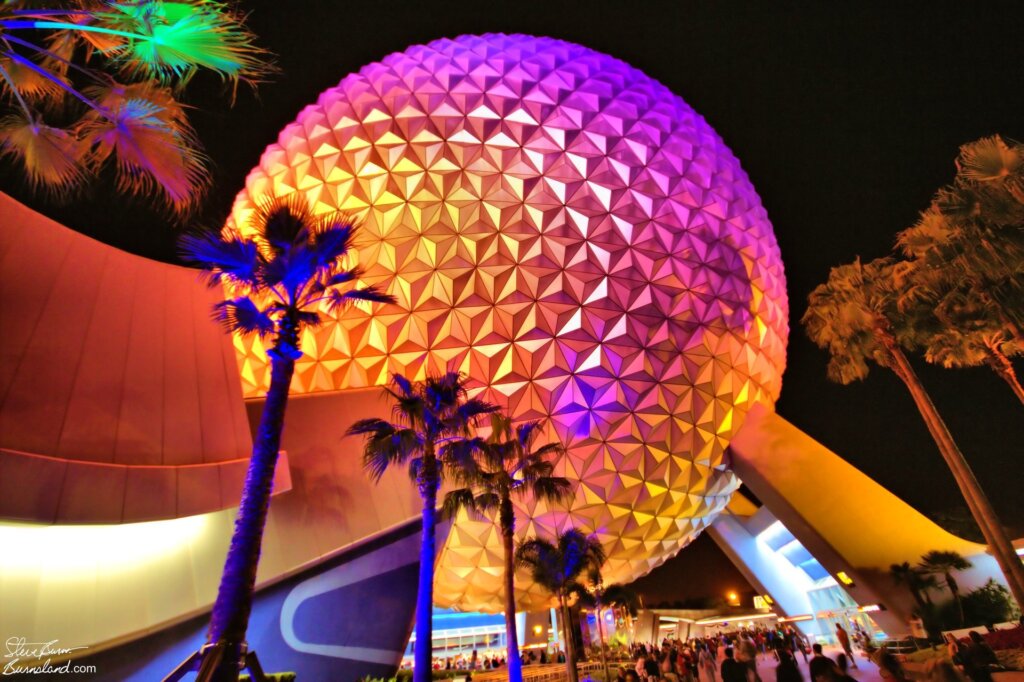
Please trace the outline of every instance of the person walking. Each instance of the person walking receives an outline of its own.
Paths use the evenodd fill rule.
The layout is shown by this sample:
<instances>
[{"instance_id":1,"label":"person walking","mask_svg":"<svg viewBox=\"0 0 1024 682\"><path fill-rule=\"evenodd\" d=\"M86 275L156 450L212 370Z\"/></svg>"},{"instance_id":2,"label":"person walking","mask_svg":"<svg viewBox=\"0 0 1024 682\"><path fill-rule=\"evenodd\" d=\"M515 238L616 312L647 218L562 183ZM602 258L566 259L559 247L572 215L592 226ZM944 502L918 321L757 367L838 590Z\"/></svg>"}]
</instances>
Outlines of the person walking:
<instances>
[{"instance_id":1,"label":"person walking","mask_svg":"<svg viewBox=\"0 0 1024 682\"><path fill-rule=\"evenodd\" d=\"M853 654L851 642L849 635L846 631L840 624L836 624L836 635L839 643L849 660L852 668L856 669L858 668Z\"/></svg>"},{"instance_id":2,"label":"person walking","mask_svg":"<svg viewBox=\"0 0 1024 682\"><path fill-rule=\"evenodd\" d=\"M746 666L735 660L734 655L734 651L732 647L726 647L724 650L725 657L721 666L721 674L722 682L748 682Z\"/></svg>"}]
</instances>

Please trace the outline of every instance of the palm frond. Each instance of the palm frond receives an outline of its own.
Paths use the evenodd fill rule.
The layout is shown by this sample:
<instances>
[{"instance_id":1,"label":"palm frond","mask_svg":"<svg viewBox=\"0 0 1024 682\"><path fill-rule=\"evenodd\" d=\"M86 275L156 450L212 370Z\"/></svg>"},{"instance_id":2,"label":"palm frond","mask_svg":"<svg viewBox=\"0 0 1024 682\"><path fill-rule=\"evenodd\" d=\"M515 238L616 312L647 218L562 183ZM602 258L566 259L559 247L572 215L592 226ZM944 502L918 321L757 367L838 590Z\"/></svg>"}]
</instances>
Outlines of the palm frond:
<instances>
[{"instance_id":1,"label":"palm frond","mask_svg":"<svg viewBox=\"0 0 1024 682\"><path fill-rule=\"evenodd\" d=\"M293 194L283 197L265 197L256 201L254 210L249 220L249 225L275 252L280 253L294 245L307 241L312 227L317 221L308 202L302 195Z\"/></svg>"},{"instance_id":2,"label":"palm frond","mask_svg":"<svg viewBox=\"0 0 1024 682\"><path fill-rule=\"evenodd\" d=\"M34 121L21 114L12 114L0 120L0 154L12 157L21 163L25 170L27 180L34 189L43 189L59 196L65 196L80 185L86 177L82 164L87 148L73 132Z\"/></svg>"},{"instance_id":3,"label":"palm frond","mask_svg":"<svg viewBox=\"0 0 1024 682\"><path fill-rule=\"evenodd\" d=\"M241 17L230 10L225 4L208 0L194 0L190 2L144 2L113 5L119 11L96 15L103 23L134 34L126 43L120 55L124 68L134 76L151 76L167 81L173 78L187 78L197 68L209 69L232 81L243 80L257 81L272 71L268 53L255 45L255 37L245 26Z\"/></svg>"},{"instance_id":4,"label":"palm frond","mask_svg":"<svg viewBox=\"0 0 1024 682\"><path fill-rule=\"evenodd\" d=\"M346 220L341 216L330 215L318 218L312 236L313 246L319 258L319 264L322 269L330 269L336 267L338 261L348 253L351 248L356 229L354 223L350 220Z\"/></svg>"},{"instance_id":5,"label":"palm frond","mask_svg":"<svg viewBox=\"0 0 1024 682\"><path fill-rule=\"evenodd\" d=\"M256 333L262 338L274 332L275 324L268 312L260 308L252 299L244 297L216 302L218 303L214 304L212 317L228 331L244 334Z\"/></svg>"},{"instance_id":6,"label":"palm frond","mask_svg":"<svg viewBox=\"0 0 1024 682\"><path fill-rule=\"evenodd\" d=\"M247 240L235 235L223 237L211 231L198 234L186 234L179 239L178 246L180 255L185 262L201 266L211 285L215 285L225 281L244 286L256 292L261 288L259 276L259 263L257 247L251 240Z\"/></svg>"},{"instance_id":7,"label":"palm frond","mask_svg":"<svg viewBox=\"0 0 1024 682\"><path fill-rule=\"evenodd\" d=\"M88 88L85 93L95 98L100 108L87 113L80 125L81 134L92 146L92 157L97 166L113 156L116 161L118 187L123 191L143 196L158 190L171 208L179 214L187 213L204 194L210 183L210 177L197 139L180 105L176 102L168 89L156 87L151 83Z\"/></svg>"},{"instance_id":8,"label":"palm frond","mask_svg":"<svg viewBox=\"0 0 1024 682\"><path fill-rule=\"evenodd\" d=\"M378 418L371 418L358 421L347 430L347 435L361 435L366 437L363 454L364 467L373 480L379 480L389 467L417 459L415 455L422 450L423 444L422 438L414 430L395 425Z\"/></svg>"},{"instance_id":9,"label":"palm frond","mask_svg":"<svg viewBox=\"0 0 1024 682\"><path fill-rule=\"evenodd\" d=\"M19 94L26 100L36 105L52 105L56 99L58 103L63 97L64 89L60 83L67 85L67 81L62 72L53 72L44 65L40 65L35 68L30 68L20 61L5 54L0 54L0 71L6 75L0 81L0 92L7 96L14 97L15 92Z\"/></svg>"},{"instance_id":10,"label":"palm frond","mask_svg":"<svg viewBox=\"0 0 1024 682\"><path fill-rule=\"evenodd\" d=\"M475 496L472 488L460 488L448 492L445 496L442 506L442 516L446 519L454 519L460 510L465 510L473 517L479 519L481 515L475 505Z\"/></svg>"},{"instance_id":11,"label":"palm frond","mask_svg":"<svg viewBox=\"0 0 1024 682\"><path fill-rule=\"evenodd\" d=\"M572 484L567 478L559 477L545 476L535 480L531 487L531 492L537 498L552 503L557 503L571 501L574 492Z\"/></svg>"},{"instance_id":12,"label":"palm frond","mask_svg":"<svg viewBox=\"0 0 1024 682\"><path fill-rule=\"evenodd\" d=\"M342 291L338 289L332 289L327 292L327 307L329 311L335 312L348 306L357 301L363 301L381 303L393 303L397 300L391 295L385 292L375 285L371 285L361 288Z\"/></svg>"},{"instance_id":13,"label":"palm frond","mask_svg":"<svg viewBox=\"0 0 1024 682\"><path fill-rule=\"evenodd\" d=\"M963 145L956 163L959 176L966 180L983 183L999 182L1024 169L1024 151L1018 146L1009 146L998 134Z\"/></svg>"}]
</instances>

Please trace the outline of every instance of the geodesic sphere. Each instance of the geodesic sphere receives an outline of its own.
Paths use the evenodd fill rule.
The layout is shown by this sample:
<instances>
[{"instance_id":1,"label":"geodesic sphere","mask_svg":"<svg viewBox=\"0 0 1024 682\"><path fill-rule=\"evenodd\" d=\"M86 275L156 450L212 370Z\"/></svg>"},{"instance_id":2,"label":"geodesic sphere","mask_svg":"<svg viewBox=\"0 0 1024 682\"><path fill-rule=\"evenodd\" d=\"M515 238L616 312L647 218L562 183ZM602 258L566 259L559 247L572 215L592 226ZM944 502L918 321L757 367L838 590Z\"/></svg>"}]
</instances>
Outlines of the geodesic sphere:
<instances>
[{"instance_id":1,"label":"geodesic sphere","mask_svg":"<svg viewBox=\"0 0 1024 682\"><path fill-rule=\"evenodd\" d=\"M548 439L557 438L568 448L556 470L578 484L571 505L551 508L532 499L517 500L517 537L551 536L571 526L598 535L608 553L604 582L629 582L676 554L722 510L738 482L723 464L723 452L753 403L773 404L780 390L788 329L783 267L766 212L739 163L709 125L676 94L619 60L574 44L527 36L484 35L441 40L391 55L328 89L267 149L236 202L232 221L243 228L255 200L301 192L319 211L342 209L362 220L356 260L366 270L365 283L384 283L399 304L351 309L306 332L292 390L299 392L333 391L383 384L394 371L416 378L451 368L467 373L476 388L518 420L545 419ZM501 540L494 524L461 517L456 522L439 561L435 603L470 610L501 610ZM268 385L267 359L257 339L236 339L246 392L258 396ZM517 581L519 608L537 608L549 597L522 574Z\"/></svg>"}]
</instances>

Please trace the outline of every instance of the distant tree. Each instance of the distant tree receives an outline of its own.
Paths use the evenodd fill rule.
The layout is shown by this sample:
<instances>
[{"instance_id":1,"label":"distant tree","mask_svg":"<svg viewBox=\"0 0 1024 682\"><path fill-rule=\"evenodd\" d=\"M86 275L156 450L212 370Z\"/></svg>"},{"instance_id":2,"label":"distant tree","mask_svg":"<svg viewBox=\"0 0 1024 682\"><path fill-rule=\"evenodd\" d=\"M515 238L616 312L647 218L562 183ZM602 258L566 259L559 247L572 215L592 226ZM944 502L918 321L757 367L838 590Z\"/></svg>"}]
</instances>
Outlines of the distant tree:
<instances>
[{"instance_id":1,"label":"distant tree","mask_svg":"<svg viewBox=\"0 0 1024 682\"><path fill-rule=\"evenodd\" d=\"M228 332L270 337L271 380L254 442L237 517L209 626L198 681L235 682L239 674L238 662L245 654L245 642L262 542L295 362L300 356L301 329L321 324L320 309L337 310L357 301L388 303L395 299L375 287L358 285L361 270L345 267L343 259L351 247L356 228L344 215L334 213L315 216L304 199L276 199L260 202L248 225L251 236L234 233L208 233L184 236L179 243L184 260L202 268L211 286L225 285L236 295L215 305L214 316Z\"/></svg>"},{"instance_id":2,"label":"distant tree","mask_svg":"<svg viewBox=\"0 0 1024 682\"><path fill-rule=\"evenodd\" d=\"M553 503L566 501L572 497L572 487L568 479L554 475L553 458L565 452L562 444L555 442L533 447L543 425L537 420L513 426L511 419L497 412L490 415L491 433L486 439L476 438L452 446L453 458L460 463L453 471L453 480L465 486L448 492L444 501L444 511L451 517L462 508L477 517L496 512L503 542L505 618L506 623L508 674L510 682L522 682L522 674L515 620L514 555L515 514L512 499L527 496Z\"/></svg>"},{"instance_id":3,"label":"distant tree","mask_svg":"<svg viewBox=\"0 0 1024 682\"><path fill-rule=\"evenodd\" d=\"M965 615L958 584L953 576L953 572L965 570L974 566L971 562L955 551L944 551L934 550L923 555L918 568L922 573L933 575L941 575L945 581L945 585L950 591L957 609L959 620L959 624L962 628L965 623Z\"/></svg>"},{"instance_id":4,"label":"distant tree","mask_svg":"<svg viewBox=\"0 0 1024 682\"><path fill-rule=\"evenodd\" d=\"M898 310L899 287L895 279L894 260L886 258L862 264L859 259L852 264L835 267L831 271L827 281L814 289L808 299L808 308L801 321L812 341L829 352L828 377L844 385L868 376L870 361L892 370L907 388L994 554L1018 602L1024 601L1024 568L995 512L901 347L900 339L914 323Z\"/></svg>"},{"instance_id":5,"label":"distant tree","mask_svg":"<svg viewBox=\"0 0 1024 682\"><path fill-rule=\"evenodd\" d=\"M1012 620L1016 615L1009 593L1005 587L990 578L983 586L971 591L963 597L963 605L968 626L991 625Z\"/></svg>"},{"instance_id":6,"label":"distant tree","mask_svg":"<svg viewBox=\"0 0 1024 682\"><path fill-rule=\"evenodd\" d=\"M430 375L423 381L415 382L399 374L393 375L389 386L384 388L385 395L393 401L393 422L377 418L359 420L348 429L348 435L364 436L363 466L376 482L392 467L405 466L416 485L422 501L422 527L416 617L416 636L414 656L414 682L430 682L432 672L432 621L434 566L436 547L437 495L443 480L462 477L461 466L472 466L472 456L467 457L467 444L471 442L472 430L480 416L496 411L497 407L477 398L469 398L464 376L456 372L449 372L438 376Z\"/></svg>"},{"instance_id":7,"label":"distant tree","mask_svg":"<svg viewBox=\"0 0 1024 682\"><path fill-rule=\"evenodd\" d=\"M569 605L571 600L587 593L581 578L591 570L602 566L607 556L596 538L587 536L578 530L571 528L558 536L555 543L539 538L534 538L521 543L516 549L516 565L529 571L534 581L553 595L557 600L563 626L563 634L566 644L566 669L569 682L578 682L578 672L576 667L577 655L570 625Z\"/></svg>"},{"instance_id":8,"label":"distant tree","mask_svg":"<svg viewBox=\"0 0 1024 682\"><path fill-rule=\"evenodd\" d=\"M67 2L37 2L16 0L0 4L0 103L6 111L0 122L0 153L21 163L30 186L60 195L69 193L113 161L119 191L147 197L160 196L176 212L183 213L193 206L209 185L208 165L179 96L197 70L212 71L235 86L240 79L254 83L271 71L267 53L256 46L242 16L224 4L210 0L135 0L127 3L110 0L71 0Z\"/></svg>"}]
</instances>

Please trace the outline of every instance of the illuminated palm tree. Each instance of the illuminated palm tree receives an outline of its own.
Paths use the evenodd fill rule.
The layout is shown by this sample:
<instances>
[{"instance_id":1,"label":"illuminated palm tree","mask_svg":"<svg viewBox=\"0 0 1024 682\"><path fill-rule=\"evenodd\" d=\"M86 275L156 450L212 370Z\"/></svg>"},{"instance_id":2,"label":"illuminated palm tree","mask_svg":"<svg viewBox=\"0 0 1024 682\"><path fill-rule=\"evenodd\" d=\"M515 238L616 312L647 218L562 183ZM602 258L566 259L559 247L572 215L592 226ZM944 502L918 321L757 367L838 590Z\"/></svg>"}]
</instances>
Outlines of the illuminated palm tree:
<instances>
[{"instance_id":1,"label":"illuminated palm tree","mask_svg":"<svg viewBox=\"0 0 1024 682\"><path fill-rule=\"evenodd\" d=\"M511 419L500 413L493 413L491 417L491 434L485 439L465 441L457 460L463 463L455 469L454 479L466 487L451 491L445 497L444 508L447 515L452 516L462 508L477 517L496 512L503 541L505 616L507 644L508 675L510 682L522 682L522 673L515 619L516 608L514 586L514 551L515 517L512 499L530 496L551 503L564 501L572 496L572 488L568 479L553 475L554 465L550 458L564 454L564 449L560 443L550 443L534 448L534 443L541 430L541 422L535 421L512 425Z\"/></svg>"},{"instance_id":2,"label":"illuminated palm tree","mask_svg":"<svg viewBox=\"0 0 1024 682\"><path fill-rule=\"evenodd\" d=\"M958 266L955 254L963 248L953 246L954 228L951 221L934 204L915 225L898 234L897 245L908 260L897 263L894 270L899 291L898 306L902 314L912 313L916 320L911 333L905 340L912 347L922 349L928 362L949 368L988 365L1008 386L1024 405L1024 392L1010 359L1024 353L1024 335L988 292L989 275L967 274ZM971 249L979 248L980 241L972 241ZM1011 301L1014 306L1024 304L1022 300Z\"/></svg>"},{"instance_id":3,"label":"illuminated palm tree","mask_svg":"<svg viewBox=\"0 0 1024 682\"><path fill-rule=\"evenodd\" d=\"M246 656L246 635L262 541L283 429L288 395L296 360L301 356L300 334L303 327L314 327L321 323L320 309L335 311L356 302L392 302L394 298L372 286L358 286L361 270L345 266L344 259L351 247L356 227L341 214L314 215L304 200L269 200L259 205L243 234L205 234L184 236L180 243L184 260L201 266L211 286L225 285L237 296L216 304L214 315L229 332L270 337L271 380L256 435L236 521L208 631L206 648L176 670L181 676L200 664L198 680L237 681L239 672L238 661Z\"/></svg>"},{"instance_id":4,"label":"illuminated palm tree","mask_svg":"<svg viewBox=\"0 0 1024 682\"><path fill-rule=\"evenodd\" d=\"M197 70L213 71L234 86L241 80L254 83L271 71L266 53L254 45L254 38L238 15L224 4L210 0L137 0L130 2L96 0L44 3L17 0L0 4L0 98L6 111L0 120L0 152L22 163L29 186L65 196L110 163L115 166L118 190L146 197L158 194L175 211L182 214L194 206L210 182L206 161L178 95Z\"/></svg>"},{"instance_id":5,"label":"illuminated palm tree","mask_svg":"<svg viewBox=\"0 0 1024 682\"><path fill-rule=\"evenodd\" d=\"M934 550L923 555L918 567L919 572L928 575L941 575L945 581L945 585L950 591L958 610L959 622L961 626L965 625L964 610L958 584L952 575L953 571L961 571L971 568L973 564L955 551L944 551Z\"/></svg>"},{"instance_id":6,"label":"illuminated palm tree","mask_svg":"<svg viewBox=\"0 0 1024 682\"><path fill-rule=\"evenodd\" d=\"M581 596L582 601L595 610L595 619L598 631L600 657L606 680L610 680L611 676L606 657L604 624L602 611L606 608L623 608L630 616L635 616L639 610L639 597L634 591L625 586L617 584L605 586L603 582L603 577L598 567L591 567L588 573L589 587L585 595Z\"/></svg>"},{"instance_id":7,"label":"illuminated palm tree","mask_svg":"<svg viewBox=\"0 0 1024 682\"><path fill-rule=\"evenodd\" d=\"M1024 145L994 136L963 145L956 162L957 174L953 182L939 191L934 202L915 225L898 234L897 246L908 260L899 266L901 311L918 305L934 311L934 324L919 330L917 345L925 349L926 360L950 367L989 365L1010 387L1023 404L1024 392L1009 359L1024 350L1024 190Z\"/></svg>"},{"instance_id":8,"label":"illuminated palm tree","mask_svg":"<svg viewBox=\"0 0 1024 682\"><path fill-rule=\"evenodd\" d=\"M516 551L516 565L529 571L534 581L553 595L558 602L566 648L566 668L569 682L578 682L575 645L570 626L569 605L573 598L587 593L581 578L592 570L598 570L606 558L605 551L596 538L587 536L577 529L571 528L558 536L555 543L539 538L534 538L520 543Z\"/></svg>"},{"instance_id":9,"label":"illuminated palm tree","mask_svg":"<svg viewBox=\"0 0 1024 682\"><path fill-rule=\"evenodd\" d=\"M477 398L468 398L464 376L453 371L438 376L428 376L423 382L414 382L399 374L394 375L385 393L393 402L393 422L377 418L359 420L348 429L348 434L364 436L364 465L371 477L377 482L390 467L406 466L411 477L415 481L422 500L422 529L415 632L414 682L430 682L432 671L432 619L437 495L443 480L455 475L471 455L471 432L479 417L495 411L495 406Z\"/></svg>"},{"instance_id":10,"label":"illuminated palm tree","mask_svg":"<svg viewBox=\"0 0 1024 682\"><path fill-rule=\"evenodd\" d=\"M907 388L994 554L1018 603L1024 603L1024 568L994 510L900 346L899 338L914 322L897 310L898 289L894 275L894 262L890 259L879 259L866 264L859 262L833 268L826 283L820 285L809 295L807 311L801 320L810 338L820 347L829 350L828 377L834 381L845 384L864 379L869 371L869 362L891 369Z\"/></svg>"}]
</instances>

